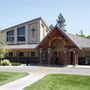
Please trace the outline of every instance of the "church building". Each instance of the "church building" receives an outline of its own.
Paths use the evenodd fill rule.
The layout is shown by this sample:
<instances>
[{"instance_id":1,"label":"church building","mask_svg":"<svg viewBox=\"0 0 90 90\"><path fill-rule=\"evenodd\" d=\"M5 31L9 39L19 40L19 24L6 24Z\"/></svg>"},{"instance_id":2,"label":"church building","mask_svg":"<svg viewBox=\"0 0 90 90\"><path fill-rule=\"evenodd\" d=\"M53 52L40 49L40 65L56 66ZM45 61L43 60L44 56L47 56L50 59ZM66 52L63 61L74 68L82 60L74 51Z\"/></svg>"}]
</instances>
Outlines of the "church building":
<instances>
[{"instance_id":1,"label":"church building","mask_svg":"<svg viewBox=\"0 0 90 90\"><path fill-rule=\"evenodd\" d=\"M5 48L9 51L6 57L8 59L11 61L16 62L26 63L28 60L28 63L44 65L64 65L62 66L72 65L85 64L89 64L90 66L90 39L86 39L79 36L73 35L75 34L66 33L61 30L56 26L50 31L44 20L40 17L35 19L16 25L11 27L3 30L1 31L3 35L5 41L7 45Z\"/></svg>"}]
</instances>

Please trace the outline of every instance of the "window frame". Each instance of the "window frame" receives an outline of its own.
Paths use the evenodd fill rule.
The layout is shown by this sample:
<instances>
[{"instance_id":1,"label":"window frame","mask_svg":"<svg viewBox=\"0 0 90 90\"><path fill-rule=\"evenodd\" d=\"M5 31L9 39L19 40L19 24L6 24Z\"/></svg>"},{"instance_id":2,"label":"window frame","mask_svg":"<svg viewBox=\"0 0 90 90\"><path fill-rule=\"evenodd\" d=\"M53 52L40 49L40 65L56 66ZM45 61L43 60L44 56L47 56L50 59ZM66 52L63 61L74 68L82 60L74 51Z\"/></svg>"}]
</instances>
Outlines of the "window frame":
<instances>
[{"instance_id":1,"label":"window frame","mask_svg":"<svg viewBox=\"0 0 90 90\"><path fill-rule=\"evenodd\" d=\"M25 42L26 39L25 34L26 32L25 31L26 30L26 27L25 26L22 26L17 28L17 42ZM24 30L24 31L23 30ZM23 38L23 39L22 38ZM21 40L22 39L22 40Z\"/></svg>"},{"instance_id":2,"label":"window frame","mask_svg":"<svg viewBox=\"0 0 90 90\"><path fill-rule=\"evenodd\" d=\"M13 44L14 41L14 29L6 32L7 37L6 38L7 42L12 42ZM13 34L12 35L8 34L8 33L12 32L13 32ZM11 40L11 38L12 38L12 39Z\"/></svg>"}]
</instances>

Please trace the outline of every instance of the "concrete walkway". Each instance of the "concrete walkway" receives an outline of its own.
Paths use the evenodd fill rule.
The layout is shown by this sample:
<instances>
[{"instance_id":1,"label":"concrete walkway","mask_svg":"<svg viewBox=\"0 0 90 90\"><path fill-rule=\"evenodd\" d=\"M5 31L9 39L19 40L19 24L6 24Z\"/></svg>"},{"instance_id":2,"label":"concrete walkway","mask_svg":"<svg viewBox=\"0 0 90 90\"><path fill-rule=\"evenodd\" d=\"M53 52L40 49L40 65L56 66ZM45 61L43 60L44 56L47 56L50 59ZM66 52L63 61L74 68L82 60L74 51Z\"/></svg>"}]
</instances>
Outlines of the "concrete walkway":
<instances>
[{"instance_id":1,"label":"concrete walkway","mask_svg":"<svg viewBox=\"0 0 90 90\"><path fill-rule=\"evenodd\" d=\"M21 90L25 87L32 84L33 83L39 80L48 74L56 73L61 74L71 74L86 75L90 75L90 67L89 69L90 66L88 66L88 68L82 66L74 67L70 67L66 68L65 66L65 68L61 67L52 67L38 66L1 66L0 69L0 71L3 71L7 72L5 71L10 72L28 72L31 74L25 77L14 81L9 83L2 86L0 86L0 90Z\"/></svg>"},{"instance_id":2,"label":"concrete walkway","mask_svg":"<svg viewBox=\"0 0 90 90\"><path fill-rule=\"evenodd\" d=\"M8 67L10 66L1 66L0 69L0 71L13 72L28 72L31 74L27 76L22 78L9 83L4 85L0 86L0 90L21 90L25 87L32 84L33 83L39 80L48 74L53 73L54 73L61 68L44 67L32 66L15 66L17 67L13 66Z\"/></svg>"},{"instance_id":3,"label":"concrete walkway","mask_svg":"<svg viewBox=\"0 0 90 90\"><path fill-rule=\"evenodd\" d=\"M4 85L0 87L0 90L21 90L25 87L39 80L45 76L45 74L31 74L25 77L14 81L10 83Z\"/></svg>"}]
</instances>

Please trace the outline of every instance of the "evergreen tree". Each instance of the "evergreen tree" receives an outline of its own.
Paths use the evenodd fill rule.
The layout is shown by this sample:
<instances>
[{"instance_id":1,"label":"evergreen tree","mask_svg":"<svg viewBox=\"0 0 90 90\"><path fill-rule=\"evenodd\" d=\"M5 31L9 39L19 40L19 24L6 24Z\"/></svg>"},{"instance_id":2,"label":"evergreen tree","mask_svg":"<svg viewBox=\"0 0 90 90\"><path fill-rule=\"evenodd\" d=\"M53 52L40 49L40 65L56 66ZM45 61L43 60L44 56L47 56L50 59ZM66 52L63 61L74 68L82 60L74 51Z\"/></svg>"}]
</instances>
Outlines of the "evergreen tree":
<instances>
[{"instance_id":1,"label":"evergreen tree","mask_svg":"<svg viewBox=\"0 0 90 90\"><path fill-rule=\"evenodd\" d=\"M85 37L85 36L83 32L83 30L81 30L79 36L86 38Z\"/></svg>"},{"instance_id":2,"label":"evergreen tree","mask_svg":"<svg viewBox=\"0 0 90 90\"><path fill-rule=\"evenodd\" d=\"M56 20L57 24L56 24L59 28L65 32L66 32L65 27L64 29L65 25L66 27L65 20L62 14L61 13L58 15L58 19Z\"/></svg>"},{"instance_id":3,"label":"evergreen tree","mask_svg":"<svg viewBox=\"0 0 90 90\"><path fill-rule=\"evenodd\" d=\"M90 39L90 35L89 34L86 38Z\"/></svg>"},{"instance_id":4,"label":"evergreen tree","mask_svg":"<svg viewBox=\"0 0 90 90\"><path fill-rule=\"evenodd\" d=\"M51 24L49 27L50 30L52 30L54 26Z\"/></svg>"}]
</instances>

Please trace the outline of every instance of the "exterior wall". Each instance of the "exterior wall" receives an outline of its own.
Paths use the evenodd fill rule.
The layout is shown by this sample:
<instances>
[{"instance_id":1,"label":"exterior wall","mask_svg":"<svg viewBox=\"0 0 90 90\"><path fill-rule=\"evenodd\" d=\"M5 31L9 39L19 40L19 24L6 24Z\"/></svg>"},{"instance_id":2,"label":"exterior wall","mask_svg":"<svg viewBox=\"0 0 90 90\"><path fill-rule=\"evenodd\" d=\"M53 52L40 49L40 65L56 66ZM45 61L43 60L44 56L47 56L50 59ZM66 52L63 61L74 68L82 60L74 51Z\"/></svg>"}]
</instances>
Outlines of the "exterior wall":
<instances>
[{"instance_id":1,"label":"exterior wall","mask_svg":"<svg viewBox=\"0 0 90 90\"><path fill-rule=\"evenodd\" d=\"M24 52L24 56L20 56L23 57L32 57L31 54L31 52L35 52L35 57L38 57L38 51L33 49L34 50L30 49L32 50L10 50L7 52L13 52L13 57L17 57L17 52ZM8 54L7 57L9 57Z\"/></svg>"},{"instance_id":2,"label":"exterior wall","mask_svg":"<svg viewBox=\"0 0 90 90\"><path fill-rule=\"evenodd\" d=\"M44 23L44 21L43 23L41 19L39 19L34 21L33 21L29 23L29 22L25 24L18 25L12 28L8 29L4 31L3 30L3 35L5 39L5 42L8 44L33 44L31 43L35 44L38 43L45 37L48 32L48 29ZM25 42L18 42L17 39L17 28L21 27L24 26L25 26ZM12 31L10 30L14 30L14 42L7 42L7 36L6 35L8 31ZM34 28L35 29L34 33L34 37L33 37L32 33L33 35L32 29ZM42 23L44 27L43 29L42 27Z\"/></svg>"},{"instance_id":3,"label":"exterior wall","mask_svg":"<svg viewBox=\"0 0 90 90\"><path fill-rule=\"evenodd\" d=\"M39 25L38 26L39 22L38 20L37 22L35 22L28 24L28 41L29 45L31 43L37 43L41 40L38 39L40 39L38 33L39 35L39 32L40 28L38 27ZM34 28L35 29L34 34L34 38L32 34L33 33L32 30Z\"/></svg>"},{"instance_id":4,"label":"exterior wall","mask_svg":"<svg viewBox=\"0 0 90 90\"><path fill-rule=\"evenodd\" d=\"M31 49L27 50L11 50L8 52L13 52L13 56L8 56L8 53L6 58L13 62L14 62L27 63L25 64L29 63L27 64L33 63L34 64L39 63L38 55L38 51L34 49L33 50ZM24 56L18 56L17 53L19 52L23 52L24 54ZM31 52L35 52L35 56L31 56Z\"/></svg>"},{"instance_id":5,"label":"exterior wall","mask_svg":"<svg viewBox=\"0 0 90 90\"><path fill-rule=\"evenodd\" d=\"M46 27L42 21L40 21L40 41L47 35L48 31L47 27Z\"/></svg>"},{"instance_id":6,"label":"exterior wall","mask_svg":"<svg viewBox=\"0 0 90 90\"><path fill-rule=\"evenodd\" d=\"M90 57L90 51L79 51L78 53L78 57L81 58L83 58Z\"/></svg>"},{"instance_id":7,"label":"exterior wall","mask_svg":"<svg viewBox=\"0 0 90 90\"><path fill-rule=\"evenodd\" d=\"M85 52L83 51L79 51L78 53L78 57L85 57Z\"/></svg>"},{"instance_id":8,"label":"exterior wall","mask_svg":"<svg viewBox=\"0 0 90 90\"><path fill-rule=\"evenodd\" d=\"M79 64L89 64L90 66L90 51L88 51L82 50L84 51L80 51L78 52Z\"/></svg>"}]
</instances>

